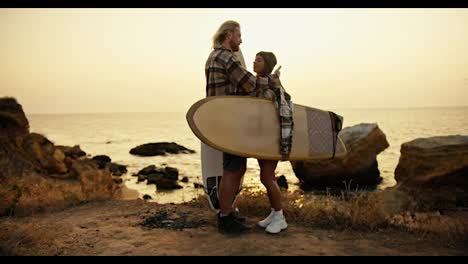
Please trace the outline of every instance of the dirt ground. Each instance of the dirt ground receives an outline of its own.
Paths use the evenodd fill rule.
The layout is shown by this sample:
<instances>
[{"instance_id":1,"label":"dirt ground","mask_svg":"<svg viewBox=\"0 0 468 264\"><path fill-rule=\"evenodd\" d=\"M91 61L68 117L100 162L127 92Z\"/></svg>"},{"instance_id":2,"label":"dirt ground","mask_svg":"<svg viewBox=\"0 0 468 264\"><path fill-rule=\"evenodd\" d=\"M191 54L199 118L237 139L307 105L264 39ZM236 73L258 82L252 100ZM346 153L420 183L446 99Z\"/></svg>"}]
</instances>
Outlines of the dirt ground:
<instances>
[{"instance_id":1,"label":"dirt ground","mask_svg":"<svg viewBox=\"0 0 468 264\"><path fill-rule=\"evenodd\" d=\"M246 234L233 236L220 234L217 230L216 216L203 205L198 203L160 205L139 200L116 200L103 202L92 202L59 212L39 214L28 217L17 218L9 217L0 219L0 255L7 255L295 255L468 255L468 245L466 241L446 241L430 235L413 234L402 230L387 229L374 232L350 230L343 231L305 227L290 222L287 230L275 235L267 234L263 229L256 227ZM251 217L247 220L253 226L259 219Z\"/></svg>"}]
</instances>

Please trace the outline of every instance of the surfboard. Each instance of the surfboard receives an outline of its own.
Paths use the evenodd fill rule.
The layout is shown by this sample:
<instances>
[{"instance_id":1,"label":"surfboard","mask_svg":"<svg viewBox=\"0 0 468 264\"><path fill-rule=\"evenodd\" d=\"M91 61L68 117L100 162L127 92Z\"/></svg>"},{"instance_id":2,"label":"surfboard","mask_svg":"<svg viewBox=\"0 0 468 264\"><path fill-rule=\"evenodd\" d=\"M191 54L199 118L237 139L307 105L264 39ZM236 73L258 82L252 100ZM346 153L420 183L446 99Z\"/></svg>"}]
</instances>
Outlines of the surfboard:
<instances>
[{"instance_id":1,"label":"surfboard","mask_svg":"<svg viewBox=\"0 0 468 264\"><path fill-rule=\"evenodd\" d=\"M241 96L213 96L200 100L192 105L185 116L192 131L203 143L218 150L240 156L272 160L281 160L281 155L279 150L280 132L279 118L273 102L265 99ZM293 117L294 123L292 147L288 160L306 160L340 158L345 156L347 152L346 148L339 135L343 121L342 117L332 112L306 106L293 104Z\"/></svg>"},{"instance_id":2,"label":"surfboard","mask_svg":"<svg viewBox=\"0 0 468 264\"><path fill-rule=\"evenodd\" d=\"M201 141L201 162L203 185L204 191L208 200L211 209L216 213L218 213L220 209L218 195L219 185L221 181L223 173L223 152L212 147L206 144ZM234 53L239 60L242 66L246 68L245 61L241 50ZM238 192L233 201L233 206L235 206L236 201L242 188L244 177L242 177Z\"/></svg>"},{"instance_id":3,"label":"surfboard","mask_svg":"<svg viewBox=\"0 0 468 264\"><path fill-rule=\"evenodd\" d=\"M220 208L219 204L218 195L219 184L221 180L223 173L223 156L222 152L211 147L202 142L201 143L201 162L203 183L203 187L210 206L213 211L218 212Z\"/></svg>"}]
</instances>

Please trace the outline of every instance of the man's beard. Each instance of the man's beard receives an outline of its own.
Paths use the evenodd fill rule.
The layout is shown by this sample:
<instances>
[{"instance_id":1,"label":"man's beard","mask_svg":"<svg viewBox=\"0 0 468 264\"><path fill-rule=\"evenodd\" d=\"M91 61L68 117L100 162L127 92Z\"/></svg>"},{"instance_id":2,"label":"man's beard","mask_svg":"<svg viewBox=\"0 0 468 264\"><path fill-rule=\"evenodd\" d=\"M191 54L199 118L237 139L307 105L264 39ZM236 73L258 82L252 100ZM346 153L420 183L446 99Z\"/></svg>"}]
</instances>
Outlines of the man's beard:
<instances>
[{"instance_id":1,"label":"man's beard","mask_svg":"<svg viewBox=\"0 0 468 264\"><path fill-rule=\"evenodd\" d=\"M232 39L229 44L230 44L231 50L235 52L239 51L239 45L237 45Z\"/></svg>"}]
</instances>

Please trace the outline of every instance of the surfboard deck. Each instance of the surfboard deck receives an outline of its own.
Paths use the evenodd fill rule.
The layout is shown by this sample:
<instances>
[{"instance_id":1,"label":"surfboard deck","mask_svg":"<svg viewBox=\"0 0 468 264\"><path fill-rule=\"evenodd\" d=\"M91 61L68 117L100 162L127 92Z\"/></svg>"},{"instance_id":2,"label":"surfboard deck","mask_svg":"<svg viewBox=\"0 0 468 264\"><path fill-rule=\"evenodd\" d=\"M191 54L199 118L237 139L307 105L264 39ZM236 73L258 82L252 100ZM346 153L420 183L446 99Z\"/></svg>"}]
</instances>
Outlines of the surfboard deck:
<instances>
[{"instance_id":1,"label":"surfboard deck","mask_svg":"<svg viewBox=\"0 0 468 264\"><path fill-rule=\"evenodd\" d=\"M187 121L194 134L204 143L217 150L245 157L274 160L280 160L279 143L280 136L279 117L272 101L258 98L241 96L212 96L200 100L191 106L186 115ZM294 121L293 140L289 160L304 160L338 158L344 157L348 151L338 134L334 133L334 120L330 112L315 108L294 104L293 115Z\"/></svg>"}]
</instances>

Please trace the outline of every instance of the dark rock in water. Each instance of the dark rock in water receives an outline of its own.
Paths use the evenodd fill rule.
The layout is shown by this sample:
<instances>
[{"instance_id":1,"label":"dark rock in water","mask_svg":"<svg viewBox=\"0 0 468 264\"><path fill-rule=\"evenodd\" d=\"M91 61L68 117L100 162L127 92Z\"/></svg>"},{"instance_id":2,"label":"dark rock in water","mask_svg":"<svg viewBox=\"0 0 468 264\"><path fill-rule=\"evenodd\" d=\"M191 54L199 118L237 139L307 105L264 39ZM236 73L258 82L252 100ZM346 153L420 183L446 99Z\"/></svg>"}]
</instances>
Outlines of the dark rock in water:
<instances>
[{"instance_id":1,"label":"dark rock in water","mask_svg":"<svg viewBox=\"0 0 468 264\"><path fill-rule=\"evenodd\" d=\"M150 165L140 170L135 176L142 175L146 175L154 173L159 173L163 172L163 169L160 169L155 166L155 165Z\"/></svg>"},{"instance_id":2,"label":"dark rock in water","mask_svg":"<svg viewBox=\"0 0 468 264\"><path fill-rule=\"evenodd\" d=\"M342 130L339 135L345 144L348 151L346 157L331 159L321 160L291 161L292 167L301 184L304 189L311 187L319 189L324 189L329 187L336 188L347 188L349 187L370 188L374 187L382 181L379 171L376 156L389 146L385 135L376 124L359 124Z\"/></svg>"},{"instance_id":3,"label":"dark rock in water","mask_svg":"<svg viewBox=\"0 0 468 264\"><path fill-rule=\"evenodd\" d=\"M165 173L165 178L173 180L178 180L178 178L179 172L177 168L169 167L165 167L164 171Z\"/></svg>"},{"instance_id":4,"label":"dark rock in water","mask_svg":"<svg viewBox=\"0 0 468 264\"><path fill-rule=\"evenodd\" d=\"M100 161L106 163L107 163L111 162L111 158L109 156L105 155L97 155L93 157L92 160Z\"/></svg>"},{"instance_id":5,"label":"dark rock in water","mask_svg":"<svg viewBox=\"0 0 468 264\"><path fill-rule=\"evenodd\" d=\"M66 157L74 158L72 159L77 159L81 157L86 156L86 152L82 151L79 145L76 145L72 147L59 145L55 147L59 149L65 154Z\"/></svg>"},{"instance_id":6,"label":"dark rock in water","mask_svg":"<svg viewBox=\"0 0 468 264\"><path fill-rule=\"evenodd\" d=\"M112 175L117 176L121 176L127 172L127 167L128 166L110 162L112 163L108 163L107 166L112 174Z\"/></svg>"},{"instance_id":7,"label":"dark rock in water","mask_svg":"<svg viewBox=\"0 0 468 264\"><path fill-rule=\"evenodd\" d=\"M277 181L278 186L283 188L288 189L288 184L285 176L284 175L280 175L282 176L277 177L276 181Z\"/></svg>"},{"instance_id":8,"label":"dark rock in water","mask_svg":"<svg viewBox=\"0 0 468 264\"><path fill-rule=\"evenodd\" d=\"M107 163L111 162L111 158L106 155L98 155L96 156L95 156L91 159L94 161L98 164L99 168L100 169L104 169L106 167Z\"/></svg>"},{"instance_id":9,"label":"dark rock in water","mask_svg":"<svg viewBox=\"0 0 468 264\"><path fill-rule=\"evenodd\" d=\"M143 197L144 200L149 200L153 198L149 195L147 194L146 193Z\"/></svg>"},{"instance_id":10,"label":"dark rock in water","mask_svg":"<svg viewBox=\"0 0 468 264\"><path fill-rule=\"evenodd\" d=\"M154 173L147 175L146 174L147 184L155 184L157 188L157 189L166 190L179 189L183 187L178 184L176 179L167 178L166 174L161 172L159 173Z\"/></svg>"},{"instance_id":11,"label":"dark rock in water","mask_svg":"<svg viewBox=\"0 0 468 264\"><path fill-rule=\"evenodd\" d=\"M149 143L138 146L130 150L130 154L142 156L150 156L165 155L167 151L167 153L177 154L182 153L195 153L195 151L193 150L188 149L182 146L172 142L172 143L165 142L161 142L159 143Z\"/></svg>"},{"instance_id":12,"label":"dark rock in water","mask_svg":"<svg viewBox=\"0 0 468 264\"><path fill-rule=\"evenodd\" d=\"M187 176L184 176L181 180L181 182L187 183L188 181L189 183L189 180Z\"/></svg>"},{"instance_id":13,"label":"dark rock in water","mask_svg":"<svg viewBox=\"0 0 468 264\"><path fill-rule=\"evenodd\" d=\"M157 178L156 181L156 185L157 189L162 190L169 190L178 189L182 189L183 187L181 186L175 181L163 178Z\"/></svg>"},{"instance_id":14,"label":"dark rock in water","mask_svg":"<svg viewBox=\"0 0 468 264\"><path fill-rule=\"evenodd\" d=\"M137 182L141 182L147 180L147 176L145 175L138 175Z\"/></svg>"},{"instance_id":15,"label":"dark rock in water","mask_svg":"<svg viewBox=\"0 0 468 264\"><path fill-rule=\"evenodd\" d=\"M145 175L147 180L147 184L156 184L158 180L163 179L165 174L164 173L160 173L154 172L156 173L150 173L152 174Z\"/></svg>"},{"instance_id":16,"label":"dark rock in water","mask_svg":"<svg viewBox=\"0 0 468 264\"><path fill-rule=\"evenodd\" d=\"M166 145L165 150L166 152L174 154L178 154L179 152L179 147L176 145L168 145L170 144Z\"/></svg>"},{"instance_id":17,"label":"dark rock in water","mask_svg":"<svg viewBox=\"0 0 468 264\"><path fill-rule=\"evenodd\" d=\"M165 149L150 149L149 146L142 146L140 147L135 148L131 150L130 149L130 154L141 156L163 156L166 154Z\"/></svg>"},{"instance_id":18,"label":"dark rock in water","mask_svg":"<svg viewBox=\"0 0 468 264\"><path fill-rule=\"evenodd\" d=\"M145 175L156 174L167 179L174 180L174 181L178 180L179 170L176 168L171 167L159 168L154 165L150 165L140 170L136 175Z\"/></svg>"}]
</instances>

